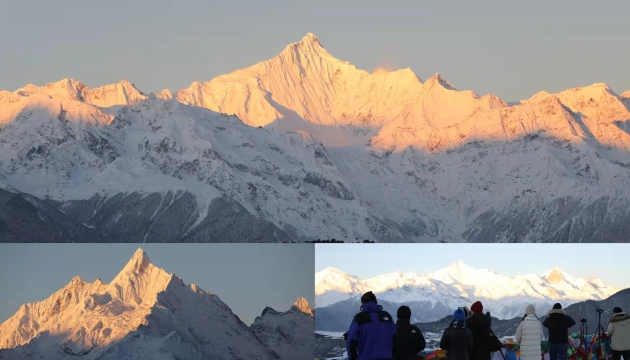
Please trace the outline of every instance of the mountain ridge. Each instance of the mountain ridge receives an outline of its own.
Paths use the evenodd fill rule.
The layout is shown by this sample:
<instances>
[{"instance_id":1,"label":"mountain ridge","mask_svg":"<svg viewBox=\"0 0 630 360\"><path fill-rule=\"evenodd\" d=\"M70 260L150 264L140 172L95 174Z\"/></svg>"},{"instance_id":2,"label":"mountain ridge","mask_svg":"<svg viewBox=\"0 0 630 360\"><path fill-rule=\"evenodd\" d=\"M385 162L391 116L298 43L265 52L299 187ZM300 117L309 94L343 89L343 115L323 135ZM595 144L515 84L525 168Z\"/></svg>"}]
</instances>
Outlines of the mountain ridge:
<instances>
[{"instance_id":1,"label":"mountain ridge","mask_svg":"<svg viewBox=\"0 0 630 360\"><path fill-rule=\"evenodd\" d=\"M0 181L20 192L48 200L68 225L87 224L83 235L109 241L199 241L301 241L324 238L394 242L422 241L513 242L626 242L630 204L630 116L626 97L617 96L609 87L598 83L553 94L542 92L511 106L493 94L480 96L473 91L460 91L438 73L423 83L410 69L368 72L330 56L315 36L309 33L302 40L285 47L276 57L173 93L143 94L128 82L87 90L73 79L54 86L0 93L0 155ZM233 234L236 224L250 223L257 231ZM23 208L8 207L13 213L4 222L25 216ZM90 104L83 92L101 96L99 106ZM12 230L7 239L28 237ZM217 223L207 214L216 214L227 223ZM131 203L143 211L125 213ZM159 229L161 221L170 221L169 229ZM82 216L94 212L92 219Z\"/></svg>"},{"instance_id":2,"label":"mountain ridge","mask_svg":"<svg viewBox=\"0 0 630 360\"><path fill-rule=\"evenodd\" d=\"M142 249L138 249L124 267L109 284L105 284L99 279L90 284L76 276L66 285L42 301L22 305L16 314L0 325L0 353L13 358L29 358L44 350L51 359L68 359L75 355L85 359L123 359L147 356L160 359L166 356L181 356L191 359L201 359L214 356L229 359L239 359L245 356L260 360L275 359L290 359L277 354L287 346L307 354L312 345L303 339L298 343L275 341L276 349L259 341L259 337L276 338L275 331L288 332L294 330L302 333L314 330L308 322L314 322L313 317L306 312L290 310L284 313L289 320L279 323L264 314L255 321L265 321L269 326L263 328L246 326L218 296L193 284L185 285L181 278L154 266ZM301 298L297 302L308 308L306 300Z\"/></svg>"},{"instance_id":3,"label":"mountain ridge","mask_svg":"<svg viewBox=\"0 0 630 360\"><path fill-rule=\"evenodd\" d=\"M485 269L473 269L460 260L445 268L425 274L394 272L363 279L351 276L335 268L328 268L316 273L316 306L320 319L317 324L318 330L336 330L335 319L347 317L346 312L354 308L361 294L367 291L374 291L380 303L387 304L391 311L403 304L411 306L415 321L424 322L436 321L452 312L453 308L468 306L478 300L484 302L484 307L499 319L509 319L520 314L527 303L534 303L539 310L552 306L555 302L561 302L565 306L584 300L603 300L620 290L615 287L605 285L600 279L586 280L582 278L575 278L559 269L555 268L540 275L528 274L511 277Z\"/></svg>"}]
</instances>

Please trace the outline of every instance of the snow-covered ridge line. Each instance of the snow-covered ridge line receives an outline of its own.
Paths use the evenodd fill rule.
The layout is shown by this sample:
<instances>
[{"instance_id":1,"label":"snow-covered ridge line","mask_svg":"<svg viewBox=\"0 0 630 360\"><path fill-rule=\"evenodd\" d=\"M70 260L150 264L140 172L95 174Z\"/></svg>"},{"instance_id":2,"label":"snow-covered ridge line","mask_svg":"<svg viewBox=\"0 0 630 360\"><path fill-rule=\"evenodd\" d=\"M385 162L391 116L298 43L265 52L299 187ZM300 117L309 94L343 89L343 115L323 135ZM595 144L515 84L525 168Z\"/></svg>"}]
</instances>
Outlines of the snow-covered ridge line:
<instances>
[{"instance_id":1,"label":"snow-covered ridge line","mask_svg":"<svg viewBox=\"0 0 630 360\"><path fill-rule=\"evenodd\" d=\"M78 237L103 241L250 241L281 242L310 240L318 238L385 241L558 242L627 241L627 220L630 215L630 116L627 93L620 97L602 83L552 94L541 92L513 107L491 94L481 96L472 91L461 91L438 74L423 82L409 69L368 73L331 56L311 33L290 45L273 58L206 82L197 82L177 93L143 94L127 81L91 90L71 78L41 87L27 86L15 92L0 91L0 181L19 192L51 200L31 220L44 230L30 232L12 227L10 242L37 238L38 233L56 233L64 241L81 241ZM0 201L0 218L9 225L29 214ZM64 223L63 228L48 229L50 225Z\"/></svg>"},{"instance_id":2,"label":"snow-covered ridge line","mask_svg":"<svg viewBox=\"0 0 630 360\"><path fill-rule=\"evenodd\" d=\"M22 305L15 315L0 325L0 355L13 359L26 359L44 355L50 359L125 359L148 358L161 359L166 356L191 359L201 359L212 357L227 359L248 358L262 360L288 360L286 349L306 357L312 354L312 343L302 335L314 331L314 321L306 300L300 297L291 309L284 313L262 314L249 328L217 296L194 285L185 285L181 278L154 266L142 249L138 249L130 260L110 284L105 284L99 279L92 283L86 283L77 276L61 289L42 301ZM297 334L292 337L278 338L276 331ZM273 315L282 315L279 320ZM274 340L268 343L261 339Z\"/></svg>"},{"instance_id":3,"label":"snow-covered ridge line","mask_svg":"<svg viewBox=\"0 0 630 360\"><path fill-rule=\"evenodd\" d=\"M474 269L459 261L450 266L427 274L405 273L399 272L381 275L367 279L357 278L335 268L328 268L316 273L315 281L316 305L318 309L342 304L357 298L366 291L373 291L380 300L395 304L412 303L423 303L422 307L427 311L435 310L443 305L459 307L480 300L492 310L493 315L502 318L510 318L523 311L517 304L531 302L544 305L560 302L566 305L585 300L603 300L621 290L615 287L607 286L599 279L589 281L582 278L576 278L555 267L542 275L530 274L517 276L513 278L488 270ZM542 306L540 310L542 315L545 310Z\"/></svg>"}]
</instances>

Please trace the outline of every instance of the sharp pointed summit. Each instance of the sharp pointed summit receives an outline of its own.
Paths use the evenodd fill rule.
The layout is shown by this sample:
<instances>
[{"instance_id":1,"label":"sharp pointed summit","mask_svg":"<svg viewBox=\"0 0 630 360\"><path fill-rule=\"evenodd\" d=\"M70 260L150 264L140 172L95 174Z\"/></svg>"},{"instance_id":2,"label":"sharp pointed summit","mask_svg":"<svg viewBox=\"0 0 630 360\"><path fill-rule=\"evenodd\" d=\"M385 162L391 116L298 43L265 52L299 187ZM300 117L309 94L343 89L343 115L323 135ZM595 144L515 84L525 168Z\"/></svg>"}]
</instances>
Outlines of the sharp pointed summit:
<instances>
[{"instance_id":1,"label":"sharp pointed summit","mask_svg":"<svg viewBox=\"0 0 630 360\"><path fill-rule=\"evenodd\" d=\"M144 250L140 248L138 248L132 257L126 265L123 270L131 271L136 272L141 272L145 269L151 264L150 260L148 256Z\"/></svg>"},{"instance_id":2,"label":"sharp pointed summit","mask_svg":"<svg viewBox=\"0 0 630 360\"><path fill-rule=\"evenodd\" d=\"M556 267L554 267L549 273L545 275L545 277L550 283L555 284L560 283L564 278L563 272L562 272L560 268Z\"/></svg>"},{"instance_id":3,"label":"sharp pointed summit","mask_svg":"<svg viewBox=\"0 0 630 360\"><path fill-rule=\"evenodd\" d=\"M148 98L126 80L94 89L69 78L43 86L29 85L18 91L0 91L0 189L34 197L51 210L30 215L18 208L10 210L14 219L32 215L33 234L55 233L61 242L87 238L97 241L161 241L165 234L170 241L199 241L206 234L241 227L227 227L211 220L209 206L224 199L264 229L265 241L326 238L346 241L361 238L382 242L536 242L547 238L554 242L620 242L630 210L630 91L618 96L605 84L597 83L552 94L543 92L509 105L494 94L479 96L471 90L459 90L438 73L424 83L409 69L371 73L330 55L311 32L280 48L277 56L191 86L178 92L163 91ZM17 239L31 239L30 229L6 220ZM526 226L521 220L533 214L549 220ZM176 209L187 209L183 216L162 216ZM153 198L174 198L178 200L154 202ZM606 213L601 222L587 220ZM95 213L85 220L84 208ZM247 231L252 240L260 232ZM94 205L98 197L106 206ZM384 194L375 199L374 190Z\"/></svg>"},{"instance_id":4,"label":"sharp pointed summit","mask_svg":"<svg viewBox=\"0 0 630 360\"><path fill-rule=\"evenodd\" d=\"M305 298L301 297L299 297L296 301L293 306L293 308L297 309L297 310L310 315L313 315L312 310L308 302Z\"/></svg>"},{"instance_id":5,"label":"sharp pointed summit","mask_svg":"<svg viewBox=\"0 0 630 360\"><path fill-rule=\"evenodd\" d=\"M427 80L426 84L430 85L434 84L438 84L445 88L445 89L458 91L458 89L444 78L443 76L438 73L435 73L431 78Z\"/></svg>"},{"instance_id":6,"label":"sharp pointed summit","mask_svg":"<svg viewBox=\"0 0 630 360\"><path fill-rule=\"evenodd\" d=\"M309 32L302 38L301 43L318 45L323 47L320 42L318 38L312 33Z\"/></svg>"},{"instance_id":7,"label":"sharp pointed summit","mask_svg":"<svg viewBox=\"0 0 630 360\"><path fill-rule=\"evenodd\" d=\"M0 325L0 357L10 359L48 358L59 360L82 359L123 360L140 359L208 359L239 359L284 360L308 358L307 353L314 330L314 319L301 311L275 312L264 318L264 326L255 323L250 327L243 323L219 297L204 291L195 285L185 286L180 282L173 287L167 272L150 264L148 256L142 249L137 249L123 271L124 277L120 275L109 285L103 284L100 279L91 284L84 282L76 275L69 284L42 301L24 304L13 316ZM306 302L298 299L296 307L304 308Z\"/></svg>"}]
</instances>

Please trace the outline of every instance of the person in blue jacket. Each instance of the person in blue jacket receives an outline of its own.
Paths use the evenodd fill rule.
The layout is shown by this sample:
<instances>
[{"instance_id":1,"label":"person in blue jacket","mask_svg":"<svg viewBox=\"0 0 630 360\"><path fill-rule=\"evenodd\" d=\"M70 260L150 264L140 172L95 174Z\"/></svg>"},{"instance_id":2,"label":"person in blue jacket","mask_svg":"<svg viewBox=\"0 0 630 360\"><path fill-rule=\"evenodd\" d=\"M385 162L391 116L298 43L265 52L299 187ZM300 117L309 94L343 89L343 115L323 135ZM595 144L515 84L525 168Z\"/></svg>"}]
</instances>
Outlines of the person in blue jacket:
<instances>
[{"instance_id":1,"label":"person in blue jacket","mask_svg":"<svg viewBox=\"0 0 630 360\"><path fill-rule=\"evenodd\" d=\"M396 325L394 320L390 314L377 304L376 296L371 291L364 294L361 298L361 311L354 317L347 335L347 349L349 360L392 360L394 337L396 334Z\"/></svg>"}]
</instances>

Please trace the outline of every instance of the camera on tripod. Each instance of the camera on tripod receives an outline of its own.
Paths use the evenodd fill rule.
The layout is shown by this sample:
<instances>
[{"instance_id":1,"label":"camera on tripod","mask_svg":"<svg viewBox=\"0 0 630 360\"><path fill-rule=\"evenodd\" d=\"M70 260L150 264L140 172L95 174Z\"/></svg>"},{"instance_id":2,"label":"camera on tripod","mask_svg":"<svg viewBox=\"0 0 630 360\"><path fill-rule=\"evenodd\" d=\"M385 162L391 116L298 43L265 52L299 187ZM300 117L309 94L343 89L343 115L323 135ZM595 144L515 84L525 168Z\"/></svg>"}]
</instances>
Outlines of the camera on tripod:
<instances>
[{"instance_id":1,"label":"camera on tripod","mask_svg":"<svg viewBox=\"0 0 630 360\"><path fill-rule=\"evenodd\" d=\"M599 314L601 314L605 311L602 309L598 309L595 311Z\"/></svg>"},{"instance_id":2,"label":"camera on tripod","mask_svg":"<svg viewBox=\"0 0 630 360\"><path fill-rule=\"evenodd\" d=\"M584 324L585 323L587 322L587 319L583 318L579 321Z\"/></svg>"}]
</instances>

